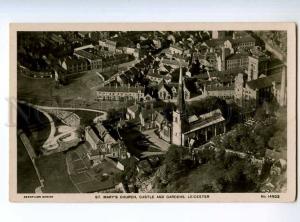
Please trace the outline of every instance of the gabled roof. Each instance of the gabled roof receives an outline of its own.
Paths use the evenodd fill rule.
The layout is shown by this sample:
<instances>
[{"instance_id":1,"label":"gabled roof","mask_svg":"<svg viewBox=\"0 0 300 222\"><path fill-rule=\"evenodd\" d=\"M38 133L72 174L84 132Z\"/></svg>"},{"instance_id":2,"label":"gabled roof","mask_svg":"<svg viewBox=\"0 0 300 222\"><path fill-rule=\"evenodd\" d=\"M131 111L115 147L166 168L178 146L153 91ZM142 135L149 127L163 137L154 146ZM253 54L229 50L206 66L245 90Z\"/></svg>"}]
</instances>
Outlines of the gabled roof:
<instances>
[{"instance_id":1,"label":"gabled roof","mask_svg":"<svg viewBox=\"0 0 300 222\"><path fill-rule=\"evenodd\" d=\"M160 113L156 111L155 114L156 115L155 120L157 122L160 124L165 120L165 117Z\"/></svg>"},{"instance_id":2,"label":"gabled roof","mask_svg":"<svg viewBox=\"0 0 300 222\"><path fill-rule=\"evenodd\" d=\"M90 127L87 129L87 132L90 136L94 143L99 144L97 143L101 142L100 138L98 137L94 130Z\"/></svg>"},{"instance_id":3,"label":"gabled roof","mask_svg":"<svg viewBox=\"0 0 300 222\"><path fill-rule=\"evenodd\" d=\"M189 116L188 121L190 123L191 123L198 120L198 117L195 115L191 115L193 116Z\"/></svg>"},{"instance_id":4,"label":"gabled roof","mask_svg":"<svg viewBox=\"0 0 300 222\"><path fill-rule=\"evenodd\" d=\"M127 108L128 109L133 112L135 113L139 111L139 107L136 103L135 105L133 105Z\"/></svg>"},{"instance_id":5,"label":"gabled roof","mask_svg":"<svg viewBox=\"0 0 300 222\"><path fill-rule=\"evenodd\" d=\"M61 36L56 34L52 34L51 37L52 40L56 42L60 43L65 41L63 37Z\"/></svg>"},{"instance_id":6,"label":"gabled roof","mask_svg":"<svg viewBox=\"0 0 300 222\"><path fill-rule=\"evenodd\" d=\"M166 89L167 92L172 95L172 90L170 85L166 84L162 81L159 85L158 87L158 91L159 91L163 88Z\"/></svg>"},{"instance_id":7,"label":"gabled roof","mask_svg":"<svg viewBox=\"0 0 300 222\"><path fill-rule=\"evenodd\" d=\"M175 49L183 51L183 48L179 47L181 46L175 45L170 45L170 48L175 48Z\"/></svg>"},{"instance_id":8,"label":"gabled roof","mask_svg":"<svg viewBox=\"0 0 300 222\"><path fill-rule=\"evenodd\" d=\"M112 137L108 131L103 125L104 124L98 123L95 126L97 129L100 137L103 141L104 143L113 144L118 142Z\"/></svg>"},{"instance_id":9,"label":"gabled roof","mask_svg":"<svg viewBox=\"0 0 300 222\"><path fill-rule=\"evenodd\" d=\"M77 50L79 51L75 51L74 54L76 54L90 60L100 60L101 58L101 57L92 53L90 53L84 50Z\"/></svg>"},{"instance_id":10,"label":"gabled roof","mask_svg":"<svg viewBox=\"0 0 300 222\"><path fill-rule=\"evenodd\" d=\"M95 126L98 131L98 133L100 137L101 138L102 138L108 133L107 129L102 125L104 124L99 123L98 122Z\"/></svg>"},{"instance_id":11,"label":"gabled roof","mask_svg":"<svg viewBox=\"0 0 300 222\"><path fill-rule=\"evenodd\" d=\"M188 66L188 62L180 62L176 60L172 60L164 58L161 60L161 64L162 63L165 65L174 66L178 66L178 68L181 64L182 67L186 67Z\"/></svg>"},{"instance_id":12,"label":"gabled roof","mask_svg":"<svg viewBox=\"0 0 300 222\"><path fill-rule=\"evenodd\" d=\"M222 115L222 113L220 109L215 109L217 110L214 110L210 112L200 115L199 114L199 119L206 119L216 115Z\"/></svg>"},{"instance_id":13,"label":"gabled roof","mask_svg":"<svg viewBox=\"0 0 300 222\"><path fill-rule=\"evenodd\" d=\"M224 121L225 119L222 114L222 112L218 109L213 111L199 116L198 120L191 123L188 130L187 131L186 130L184 134L193 132L207 127Z\"/></svg>"},{"instance_id":14,"label":"gabled roof","mask_svg":"<svg viewBox=\"0 0 300 222\"><path fill-rule=\"evenodd\" d=\"M79 58L75 56L69 56L64 59L66 60L64 60L67 66L74 65L78 65L85 64L89 63L88 60L87 60L84 58Z\"/></svg>"},{"instance_id":15,"label":"gabled roof","mask_svg":"<svg viewBox=\"0 0 300 222\"><path fill-rule=\"evenodd\" d=\"M250 42L255 42L255 40L252 36L248 35L247 36L240 38L234 39L233 42L235 44L243 43Z\"/></svg>"}]
</instances>

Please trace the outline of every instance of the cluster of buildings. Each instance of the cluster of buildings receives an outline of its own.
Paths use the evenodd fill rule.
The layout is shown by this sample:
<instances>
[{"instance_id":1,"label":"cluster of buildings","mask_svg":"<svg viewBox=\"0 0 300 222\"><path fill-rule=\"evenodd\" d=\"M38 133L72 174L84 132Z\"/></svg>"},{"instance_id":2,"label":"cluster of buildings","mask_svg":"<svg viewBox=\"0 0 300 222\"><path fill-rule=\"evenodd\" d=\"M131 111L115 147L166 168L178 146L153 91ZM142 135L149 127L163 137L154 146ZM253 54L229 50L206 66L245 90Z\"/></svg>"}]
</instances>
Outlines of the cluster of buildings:
<instances>
[{"instance_id":1,"label":"cluster of buildings","mask_svg":"<svg viewBox=\"0 0 300 222\"><path fill-rule=\"evenodd\" d=\"M127 119L138 119L142 127L146 129L156 129L160 138L172 144L180 146L192 146L199 141L204 142L208 141L212 137L226 132L226 128L225 119L221 111L218 109L212 111L201 115L195 115L189 116L186 109L185 82L182 73L182 68L180 68L180 72L179 81L176 89L177 93L176 108L172 113L171 119L169 118L163 113L153 109L154 108L145 109L136 104L127 108L127 113L126 115Z\"/></svg>"},{"instance_id":2,"label":"cluster of buildings","mask_svg":"<svg viewBox=\"0 0 300 222\"><path fill-rule=\"evenodd\" d=\"M85 129L85 137L86 141L90 144L88 151L87 149L87 155L89 159L92 163L92 165L96 165L100 163L107 157L109 157L117 160L121 160L127 158L127 150L120 140L117 140L113 137L102 123L95 123L97 124L91 126L87 126Z\"/></svg>"},{"instance_id":3,"label":"cluster of buildings","mask_svg":"<svg viewBox=\"0 0 300 222\"><path fill-rule=\"evenodd\" d=\"M276 99L279 104L285 105L285 86L280 83L286 78L283 65L275 68L271 66L272 59L269 54L262 50L263 46L248 32L240 31L226 32L228 31L211 31L211 38L203 42L193 43L196 42L192 37L186 40L183 39L172 43L159 54L155 55L146 56L147 63L140 62L126 71L121 72L111 78L108 82L110 86L101 88L97 91L97 95L100 100L131 100L142 101L155 99L159 100L175 102L178 94L177 90L178 86L179 68L183 68L185 77L184 94L186 100L200 99L209 96L213 96L232 101L236 101L247 100L253 99L260 103L264 99L269 101L271 97ZM194 73L192 68L196 63L198 60L200 72ZM281 69L280 74L273 75L272 69ZM149 88L156 93L151 93L147 90L143 90L142 87ZM267 91L273 95L266 96ZM109 43L112 51L114 47ZM258 94L253 91L260 91ZM145 83L145 78L149 81ZM265 82L260 85L259 82Z\"/></svg>"},{"instance_id":4,"label":"cluster of buildings","mask_svg":"<svg viewBox=\"0 0 300 222\"><path fill-rule=\"evenodd\" d=\"M282 106L286 104L286 70L283 63L276 66L272 66L272 59L267 53L262 50L262 46L257 43L256 39L246 32L234 32L229 35L224 31L212 31L212 39L201 44L195 54L202 64L206 64L207 68L206 80L204 86L204 96L216 96L228 100L235 101L241 106L245 101L254 100L258 104L275 99Z\"/></svg>"},{"instance_id":5,"label":"cluster of buildings","mask_svg":"<svg viewBox=\"0 0 300 222\"><path fill-rule=\"evenodd\" d=\"M59 59L59 65L63 68L65 72L70 73L76 73L85 71L90 70L94 70L99 72L103 72L108 67L115 66L122 63L129 61L130 59L129 55L124 53L116 48L116 42L109 40L104 41L100 41L99 45L93 45L91 44L79 47L74 49L73 55L70 55L66 57Z\"/></svg>"}]
</instances>

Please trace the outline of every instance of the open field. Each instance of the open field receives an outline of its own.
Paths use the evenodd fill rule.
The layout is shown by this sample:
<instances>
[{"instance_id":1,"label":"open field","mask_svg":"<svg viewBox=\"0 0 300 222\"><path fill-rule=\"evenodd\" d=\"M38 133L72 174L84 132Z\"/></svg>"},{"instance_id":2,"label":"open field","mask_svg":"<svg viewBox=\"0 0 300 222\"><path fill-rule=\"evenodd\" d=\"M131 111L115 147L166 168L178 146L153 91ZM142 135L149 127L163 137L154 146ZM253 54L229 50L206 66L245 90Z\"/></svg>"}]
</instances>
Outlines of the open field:
<instances>
[{"instance_id":1,"label":"open field","mask_svg":"<svg viewBox=\"0 0 300 222\"><path fill-rule=\"evenodd\" d=\"M39 168L41 176L45 180L44 183L45 187L43 188L43 192L46 193L76 193L78 192L71 181L70 180L67 171L66 163L65 158L66 154L62 152L60 153L56 153L49 156L43 156L36 160L37 164L38 169Z\"/></svg>"},{"instance_id":2,"label":"open field","mask_svg":"<svg viewBox=\"0 0 300 222\"><path fill-rule=\"evenodd\" d=\"M17 192L20 193L34 193L36 187L40 186L39 180L33 165L29 156L22 142L18 136L17 141Z\"/></svg>"},{"instance_id":3,"label":"open field","mask_svg":"<svg viewBox=\"0 0 300 222\"><path fill-rule=\"evenodd\" d=\"M69 84L65 86L56 87L56 82L52 79L30 79L19 74L17 77L18 85L17 83L18 99L40 105L57 106L56 105L62 106L63 103L70 105L70 101L72 101L75 99L83 101L88 101L95 97L94 91L88 87L94 84L100 84L101 82L100 78L96 76L95 72L86 72L85 74L76 79L71 80Z\"/></svg>"}]
</instances>

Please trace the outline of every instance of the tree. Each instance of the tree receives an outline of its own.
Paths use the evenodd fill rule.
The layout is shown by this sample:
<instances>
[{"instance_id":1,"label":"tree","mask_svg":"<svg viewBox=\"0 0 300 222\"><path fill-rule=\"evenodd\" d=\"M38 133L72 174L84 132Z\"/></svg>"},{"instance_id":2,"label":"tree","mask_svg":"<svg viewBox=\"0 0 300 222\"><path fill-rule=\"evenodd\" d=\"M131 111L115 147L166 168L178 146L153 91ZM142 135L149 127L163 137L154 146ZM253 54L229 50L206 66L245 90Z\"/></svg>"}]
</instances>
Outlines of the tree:
<instances>
[{"instance_id":1,"label":"tree","mask_svg":"<svg viewBox=\"0 0 300 222\"><path fill-rule=\"evenodd\" d=\"M107 115L107 120L110 121L117 120L124 117L125 110L121 109L122 110L117 110L113 108L112 108L108 110Z\"/></svg>"},{"instance_id":2,"label":"tree","mask_svg":"<svg viewBox=\"0 0 300 222\"><path fill-rule=\"evenodd\" d=\"M123 176L126 182L130 182L128 181L134 182L136 178L137 174L137 160L133 157L131 156L128 160L126 164L125 165L124 169Z\"/></svg>"},{"instance_id":3,"label":"tree","mask_svg":"<svg viewBox=\"0 0 300 222\"><path fill-rule=\"evenodd\" d=\"M166 166L166 168L168 180L172 180L173 179L181 173L185 171L186 169L186 167L182 159L187 153L187 149L183 147L180 147L175 145L171 145L168 150L165 157L164 163Z\"/></svg>"},{"instance_id":4,"label":"tree","mask_svg":"<svg viewBox=\"0 0 300 222\"><path fill-rule=\"evenodd\" d=\"M189 104L188 109L188 111L192 116L193 114L198 115L203 114L214 110L216 109L220 109L225 117L228 115L228 111L229 109L227 104L226 101L216 97L209 97L205 99L200 101L196 101Z\"/></svg>"}]
</instances>

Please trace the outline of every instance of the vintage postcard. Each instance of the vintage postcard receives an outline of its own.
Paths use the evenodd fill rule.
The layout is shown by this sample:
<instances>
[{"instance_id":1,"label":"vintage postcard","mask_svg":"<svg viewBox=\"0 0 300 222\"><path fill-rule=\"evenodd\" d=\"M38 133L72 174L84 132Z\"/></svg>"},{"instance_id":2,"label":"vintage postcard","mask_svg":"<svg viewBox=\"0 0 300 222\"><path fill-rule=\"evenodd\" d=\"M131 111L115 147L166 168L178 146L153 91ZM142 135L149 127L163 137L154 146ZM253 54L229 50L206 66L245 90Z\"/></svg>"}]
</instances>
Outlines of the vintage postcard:
<instances>
[{"instance_id":1,"label":"vintage postcard","mask_svg":"<svg viewBox=\"0 0 300 222\"><path fill-rule=\"evenodd\" d=\"M293 202L296 198L296 25L292 23L148 23L62 24L10 24L10 200L17 202Z\"/></svg>"}]
</instances>

